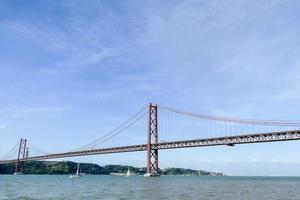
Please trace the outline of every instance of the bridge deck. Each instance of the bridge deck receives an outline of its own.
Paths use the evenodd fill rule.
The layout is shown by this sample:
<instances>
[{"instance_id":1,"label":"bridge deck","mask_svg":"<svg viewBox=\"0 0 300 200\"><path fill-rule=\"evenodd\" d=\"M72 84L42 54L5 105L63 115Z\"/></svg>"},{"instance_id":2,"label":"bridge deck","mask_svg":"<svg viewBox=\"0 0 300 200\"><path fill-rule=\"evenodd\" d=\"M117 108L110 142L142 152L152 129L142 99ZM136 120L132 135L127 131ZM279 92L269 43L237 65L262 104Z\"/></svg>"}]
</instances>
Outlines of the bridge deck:
<instances>
[{"instance_id":1,"label":"bridge deck","mask_svg":"<svg viewBox=\"0 0 300 200\"><path fill-rule=\"evenodd\" d=\"M159 143L156 145L152 145L152 149L167 149L182 148L201 147L208 146L227 145L232 146L236 144L258 143L267 142L285 141L294 140L300 140L300 130L292 130L288 131L271 132L256 134L240 135L221 137L209 138L189 140L178 141L166 142ZM103 154L120 153L126 152L147 151L147 144L141 144L139 145L123 146L119 147L105 148L85 150L51 154L29 157L25 159L20 159L20 161L45 160L51 159L82 156ZM0 161L0 164L13 163L17 162L17 158L13 160L4 160Z\"/></svg>"}]
</instances>

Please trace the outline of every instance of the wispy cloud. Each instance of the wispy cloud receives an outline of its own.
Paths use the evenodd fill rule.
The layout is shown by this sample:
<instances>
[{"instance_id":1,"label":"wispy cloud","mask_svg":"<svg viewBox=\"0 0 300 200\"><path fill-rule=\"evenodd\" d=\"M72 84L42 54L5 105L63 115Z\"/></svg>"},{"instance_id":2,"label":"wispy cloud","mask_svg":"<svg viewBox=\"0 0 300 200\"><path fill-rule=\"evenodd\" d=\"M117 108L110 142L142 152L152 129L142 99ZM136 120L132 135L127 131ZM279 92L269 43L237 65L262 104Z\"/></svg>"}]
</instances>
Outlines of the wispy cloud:
<instances>
[{"instance_id":1,"label":"wispy cloud","mask_svg":"<svg viewBox=\"0 0 300 200\"><path fill-rule=\"evenodd\" d=\"M29 107L25 108L14 108L9 110L3 111L1 115L0 114L0 118L5 119L11 119L23 117L23 116L36 114L43 113L51 113L64 112L72 109L70 108L72 107Z\"/></svg>"},{"instance_id":2,"label":"wispy cloud","mask_svg":"<svg viewBox=\"0 0 300 200\"><path fill-rule=\"evenodd\" d=\"M175 99L189 100L191 104L199 104L208 109L203 112L211 112L211 110L217 110L223 113L235 112L232 114L245 116L250 113L256 114L261 111L266 113L275 104L280 105L283 101L287 102L297 97L297 83L299 78L291 79L289 74L297 71L296 65L300 62L297 55L299 38L297 36L300 31L294 23L290 23L291 19L296 18L295 12L290 12L288 16L280 14L284 5L287 13L294 8L288 6L285 1L275 1L270 4L262 2L240 1L223 2L217 1L202 2L186 1L170 5L166 3L154 3L146 9L145 28L140 39L151 52L157 52L159 61L156 70L160 74L168 74L168 78L164 82L172 83L170 87L182 91ZM274 102L269 106L265 106L266 102Z\"/></svg>"},{"instance_id":3,"label":"wispy cloud","mask_svg":"<svg viewBox=\"0 0 300 200\"><path fill-rule=\"evenodd\" d=\"M94 27L83 27L77 24L71 24L71 27L67 26L66 29L71 29L68 31L55 27L53 27L56 22L39 19L38 24L22 23L14 21L7 21L5 24L6 28L18 34L25 39L30 41L39 46L43 50L57 55L62 58L55 62L56 65L60 70L64 68L71 70L77 70L93 64L100 63L103 61L111 58L117 56L117 52L104 45L100 39L101 38L89 38L90 35L100 35L97 32L98 28Z\"/></svg>"},{"instance_id":4,"label":"wispy cloud","mask_svg":"<svg viewBox=\"0 0 300 200\"><path fill-rule=\"evenodd\" d=\"M0 129L4 129L8 127L7 126L6 124L0 124Z\"/></svg>"}]
</instances>

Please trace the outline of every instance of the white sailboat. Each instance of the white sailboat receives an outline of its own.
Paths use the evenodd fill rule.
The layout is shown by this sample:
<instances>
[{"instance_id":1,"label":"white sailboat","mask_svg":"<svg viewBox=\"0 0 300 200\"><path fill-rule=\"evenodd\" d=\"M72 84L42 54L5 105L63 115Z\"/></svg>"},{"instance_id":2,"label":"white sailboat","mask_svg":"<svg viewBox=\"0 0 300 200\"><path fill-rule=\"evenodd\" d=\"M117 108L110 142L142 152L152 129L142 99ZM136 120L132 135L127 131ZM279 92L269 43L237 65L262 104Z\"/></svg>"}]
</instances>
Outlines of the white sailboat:
<instances>
[{"instance_id":1,"label":"white sailboat","mask_svg":"<svg viewBox=\"0 0 300 200\"><path fill-rule=\"evenodd\" d=\"M81 177L81 173L79 172L80 170L80 163L78 163L77 168L76 174L74 175L70 175L71 180L73 178L80 178Z\"/></svg>"},{"instance_id":2,"label":"white sailboat","mask_svg":"<svg viewBox=\"0 0 300 200\"><path fill-rule=\"evenodd\" d=\"M129 167L128 170L126 174L126 177L132 176L134 174L130 171Z\"/></svg>"}]
</instances>

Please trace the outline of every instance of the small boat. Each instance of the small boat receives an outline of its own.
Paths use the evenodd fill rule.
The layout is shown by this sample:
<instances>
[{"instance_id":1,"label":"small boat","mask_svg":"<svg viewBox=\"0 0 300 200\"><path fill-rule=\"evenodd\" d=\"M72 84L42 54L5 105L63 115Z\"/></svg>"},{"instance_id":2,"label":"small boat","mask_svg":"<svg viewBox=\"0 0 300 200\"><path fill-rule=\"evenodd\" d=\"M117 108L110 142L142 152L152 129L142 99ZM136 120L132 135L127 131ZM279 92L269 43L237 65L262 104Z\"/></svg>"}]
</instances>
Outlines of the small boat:
<instances>
[{"instance_id":1,"label":"small boat","mask_svg":"<svg viewBox=\"0 0 300 200\"><path fill-rule=\"evenodd\" d=\"M132 176L134 174L130 171L129 167L126 174L126 177Z\"/></svg>"},{"instance_id":2,"label":"small boat","mask_svg":"<svg viewBox=\"0 0 300 200\"><path fill-rule=\"evenodd\" d=\"M70 175L70 177L69 175L70 179L75 178L80 178L81 177L81 173L79 172L80 170L80 163L78 163L77 168L76 174L74 175Z\"/></svg>"},{"instance_id":3,"label":"small boat","mask_svg":"<svg viewBox=\"0 0 300 200\"><path fill-rule=\"evenodd\" d=\"M159 177L161 175L159 174L151 173L147 173L143 175L145 176L143 177Z\"/></svg>"},{"instance_id":4,"label":"small boat","mask_svg":"<svg viewBox=\"0 0 300 200\"><path fill-rule=\"evenodd\" d=\"M22 173L18 172L16 172L12 175L22 175Z\"/></svg>"}]
</instances>

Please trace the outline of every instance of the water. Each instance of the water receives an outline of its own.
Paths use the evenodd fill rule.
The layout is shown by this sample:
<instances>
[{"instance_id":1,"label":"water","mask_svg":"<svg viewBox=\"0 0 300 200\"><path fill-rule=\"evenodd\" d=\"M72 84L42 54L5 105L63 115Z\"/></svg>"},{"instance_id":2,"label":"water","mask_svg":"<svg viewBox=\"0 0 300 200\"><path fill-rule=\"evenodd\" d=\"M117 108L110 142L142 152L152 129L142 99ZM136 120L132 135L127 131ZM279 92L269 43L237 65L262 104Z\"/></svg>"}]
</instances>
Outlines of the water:
<instances>
[{"instance_id":1,"label":"water","mask_svg":"<svg viewBox=\"0 0 300 200\"><path fill-rule=\"evenodd\" d=\"M148 178L140 176L125 177L111 176L87 176L77 179L69 179L69 176L61 175L24 175L20 176L4 175L0 175L0 199L44 199L51 199L55 200L70 199L74 200L78 199L82 200L105 199L109 200L118 199L122 200L133 199L178 199L182 200L187 199L212 200L218 199L235 200L300 200L300 178L296 177L207 177L167 176Z\"/></svg>"}]
</instances>

